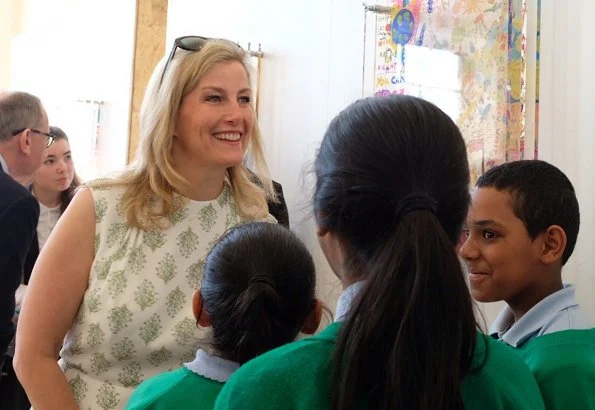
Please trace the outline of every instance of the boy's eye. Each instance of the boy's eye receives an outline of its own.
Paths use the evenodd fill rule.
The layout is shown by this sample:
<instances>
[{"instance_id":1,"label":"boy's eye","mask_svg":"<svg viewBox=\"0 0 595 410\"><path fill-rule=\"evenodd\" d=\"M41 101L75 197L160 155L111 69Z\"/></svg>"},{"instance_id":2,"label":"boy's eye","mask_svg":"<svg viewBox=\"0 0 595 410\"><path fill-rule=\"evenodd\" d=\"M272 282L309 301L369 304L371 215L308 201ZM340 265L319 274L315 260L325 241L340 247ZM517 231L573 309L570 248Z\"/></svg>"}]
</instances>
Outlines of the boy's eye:
<instances>
[{"instance_id":1,"label":"boy's eye","mask_svg":"<svg viewBox=\"0 0 595 410\"><path fill-rule=\"evenodd\" d=\"M50 165L54 163L54 160L52 159L48 159L44 161L45 166L46 165Z\"/></svg>"},{"instance_id":2,"label":"boy's eye","mask_svg":"<svg viewBox=\"0 0 595 410\"><path fill-rule=\"evenodd\" d=\"M488 230L484 230L482 233L482 237L485 239L495 239L498 235L492 231Z\"/></svg>"}]
</instances>

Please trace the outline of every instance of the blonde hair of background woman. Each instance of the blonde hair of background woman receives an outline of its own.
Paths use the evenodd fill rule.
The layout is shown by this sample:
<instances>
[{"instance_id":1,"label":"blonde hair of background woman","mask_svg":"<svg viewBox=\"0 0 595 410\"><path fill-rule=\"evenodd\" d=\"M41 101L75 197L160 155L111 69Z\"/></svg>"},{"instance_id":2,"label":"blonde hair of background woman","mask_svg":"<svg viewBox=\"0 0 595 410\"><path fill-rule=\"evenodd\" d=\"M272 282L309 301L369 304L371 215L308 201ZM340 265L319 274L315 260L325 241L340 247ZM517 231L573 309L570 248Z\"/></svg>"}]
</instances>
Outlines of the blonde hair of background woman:
<instances>
[{"instance_id":1,"label":"blonde hair of background woman","mask_svg":"<svg viewBox=\"0 0 595 410\"><path fill-rule=\"evenodd\" d=\"M247 53L235 43L225 40L213 39L206 42L200 51L196 52L177 49L175 57L170 63L160 85L160 81L167 55L158 63L150 79L141 107L139 119L139 142L135 158L125 171L114 180L98 180L88 185L97 187L116 186L125 186L125 191L122 198L122 210L128 223L138 228L148 230L162 226L166 218L185 205L176 192L184 192L190 183L173 168L172 146L175 123L182 99L196 87L203 76L215 65L222 62L241 62L251 83L251 73ZM267 198L276 201L272 183L265 160L262 139L253 105L252 107L255 119L246 153L253 163L262 188L251 179L246 167L243 163L227 169L227 177L231 184L233 195L240 215L248 219L264 219L268 215ZM155 199L160 199L160 206L154 206Z\"/></svg>"}]
</instances>

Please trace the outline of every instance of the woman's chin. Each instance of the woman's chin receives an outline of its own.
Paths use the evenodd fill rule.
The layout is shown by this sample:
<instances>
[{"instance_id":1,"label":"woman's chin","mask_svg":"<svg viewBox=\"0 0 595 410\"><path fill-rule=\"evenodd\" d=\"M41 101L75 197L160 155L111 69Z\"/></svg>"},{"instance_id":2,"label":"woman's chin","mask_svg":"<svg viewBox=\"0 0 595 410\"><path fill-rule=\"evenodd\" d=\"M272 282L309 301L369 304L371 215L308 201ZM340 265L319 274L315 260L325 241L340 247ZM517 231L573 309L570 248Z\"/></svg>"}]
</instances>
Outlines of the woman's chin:
<instances>
[{"instance_id":1,"label":"woman's chin","mask_svg":"<svg viewBox=\"0 0 595 410\"><path fill-rule=\"evenodd\" d=\"M70 186L71 183L67 183L69 184L63 184L58 187L57 191L60 192L66 191Z\"/></svg>"},{"instance_id":2,"label":"woman's chin","mask_svg":"<svg viewBox=\"0 0 595 410\"><path fill-rule=\"evenodd\" d=\"M221 160L220 162L226 169L234 167L242 164L244 159L242 154L242 156L232 157L226 158Z\"/></svg>"}]
</instances>

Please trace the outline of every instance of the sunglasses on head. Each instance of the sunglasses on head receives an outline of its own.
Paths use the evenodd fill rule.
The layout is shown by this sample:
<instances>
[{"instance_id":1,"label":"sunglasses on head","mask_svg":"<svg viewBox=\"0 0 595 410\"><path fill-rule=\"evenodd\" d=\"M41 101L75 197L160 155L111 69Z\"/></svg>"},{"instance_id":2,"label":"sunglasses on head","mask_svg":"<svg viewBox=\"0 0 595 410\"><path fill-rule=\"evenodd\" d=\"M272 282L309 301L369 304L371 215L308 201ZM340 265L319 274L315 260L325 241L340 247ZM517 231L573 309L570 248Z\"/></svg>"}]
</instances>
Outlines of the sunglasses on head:
<instances>
[{"instance_id":1,"label":"sunglasses on head","mask_svg":"<svg viewBox=\"0 0 595 410\"><path fill-rule=\"evenodd\" d=\"M47 133L36 129L28 128L23 128L12 132L13 137L23 132L28 129L33 133L41 134L41 135L45 136L46 140L46 148L50 147L54 141L56 137L55 134L51 133Z\"/></svg>"},{"instance_id":2,"label":"sunglasses on head","mask_svg":"<svg viewBox=\"0 0 595 410\"><path fill-rule=\"evenodd\" d=\"M175 38L174 44L163 69L159 84L161 86L163 79L169 65L173 59L178 48L183 50L195 52L200 51L206 42L212 39L212 38L191 35ZM241 49L240 45L236 43L237 46Z\"/></svg>"}]
</instances>

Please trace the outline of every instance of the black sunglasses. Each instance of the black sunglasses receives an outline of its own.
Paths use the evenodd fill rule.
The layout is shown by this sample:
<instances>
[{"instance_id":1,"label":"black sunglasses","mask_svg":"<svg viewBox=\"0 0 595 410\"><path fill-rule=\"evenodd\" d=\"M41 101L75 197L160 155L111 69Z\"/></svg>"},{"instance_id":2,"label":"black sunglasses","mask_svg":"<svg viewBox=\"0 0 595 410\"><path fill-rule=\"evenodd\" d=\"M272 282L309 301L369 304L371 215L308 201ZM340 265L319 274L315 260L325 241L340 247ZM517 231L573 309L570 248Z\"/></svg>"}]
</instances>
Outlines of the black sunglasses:
<instances>
[{"instance_id":1,"label":"black sunglasses","mask_svg":"<svg viewBox=\"0 0 595 410\"><path fill-rule=\"evenodd\" d=\"M49 148L53 143L56 137L56 135L52 133L47 133L36 129L28 128L24 128L14 131L13 130L12 136L15 136L19 134L28 129L32 132L40 134L46 137L46 148Z\"/></svg>"},{"instance_id":2,"label":"black sunglasses","mask_svg":"<svg viewBox=\"0 0 595 410\"><path fill-rule=\"evenodd\" d=\"M211 40L212 38L191 35L180 37L175 39L174 44L166 62L160 79L159 86L161 86L164 76L168 67L170 63L173 59L178 48L183 50L196 52L201 50L204 45L207 41ZM242 48L239 44L235 43L240 49Z\"/></svg>"}]
</instances>

